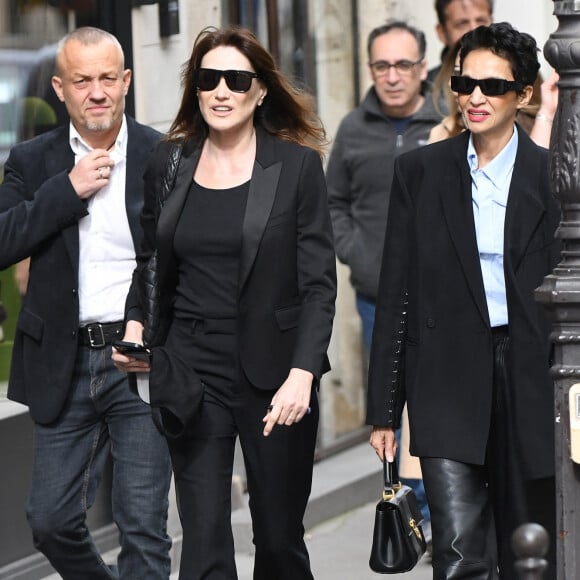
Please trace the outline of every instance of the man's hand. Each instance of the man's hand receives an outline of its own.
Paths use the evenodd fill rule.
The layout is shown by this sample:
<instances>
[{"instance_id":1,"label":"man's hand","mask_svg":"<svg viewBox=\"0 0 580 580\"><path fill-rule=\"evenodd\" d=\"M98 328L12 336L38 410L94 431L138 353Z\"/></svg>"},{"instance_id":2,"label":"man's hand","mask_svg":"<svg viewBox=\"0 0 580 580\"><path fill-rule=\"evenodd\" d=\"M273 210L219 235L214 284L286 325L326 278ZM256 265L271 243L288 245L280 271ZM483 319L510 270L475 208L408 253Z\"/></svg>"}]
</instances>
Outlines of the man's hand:
<instances>
[{"instance_id":1,"label":"man's hand","mask_svg":"<svg viewBox=\"0 0 580 580\"><path fill-rule=\"evenodd\" d=\"M79 198L84 199L88 199L108 183L115 163L111 158L105 149L95 149L82 158L69 173L69 179Z\"/></svg>"},{"instance_id":2,"label":"man's hand","mask_svg":"<svg viewBox=\"0 0 580 580\"><path fill-rule=\"evenodd\" d=\"M139 360L130 356L122 354L113 347L112 352L112 359L117 369L123 372L150 372L150 366L147 361ZM125 341L142 344L143 326L141 322L131 320L127 322L123 339Z\"/></svg>"},{"instance_id":3,"label":"man's hand","mask_svg":"<svg viewBox=\"0 0 580 580\"><path fill-rule=\"evenodd\" d=\"M369 443L375 450L375 451L382 462L384 455L386 455L387 461L390 462L394 461L397 446L395 438L395 432L392 428L374 426L370 438Z\"/></svg>"}]
</instances>

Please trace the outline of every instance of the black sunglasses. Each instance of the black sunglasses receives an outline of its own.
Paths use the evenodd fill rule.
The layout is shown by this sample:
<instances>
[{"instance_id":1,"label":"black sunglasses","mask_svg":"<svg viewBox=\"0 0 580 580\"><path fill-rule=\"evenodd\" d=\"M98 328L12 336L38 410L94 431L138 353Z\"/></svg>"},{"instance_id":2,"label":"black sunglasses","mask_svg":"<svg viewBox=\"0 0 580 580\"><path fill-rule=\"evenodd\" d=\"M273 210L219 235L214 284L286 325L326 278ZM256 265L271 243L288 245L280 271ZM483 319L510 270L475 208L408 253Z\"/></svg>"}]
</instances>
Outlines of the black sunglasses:
<instances>
[{"instance_id":1,"label":"black sunglasses","mask_svg":"<svg viewBox=\"0 0 580 580\"><path fill-rule=\"evenodd\" d=\"M521 82L495 78L476 79L466 76L451 76L451 90L461 94L470 94L474 91L476 86L480 87L482 93L487 96L501 96L512 90L519 92L523 90L524 86Z\"/></svg>"},{"instance_id":2,"label":"black sunglasses","mask_svg":"<svg viewBox=\"0 0 580 580\"><path fill-rule=\"evenodd\" d=\"M252 84L252 79L258 77L258 74L253 72L240 70L221 70L205 68L199 68L194 71L193 79L195 87L202 91L209 91L215 89L218 85L222 76L225 80L228 88L233 92L244 93L248 91Z\"/></svg>"}]
</instances>

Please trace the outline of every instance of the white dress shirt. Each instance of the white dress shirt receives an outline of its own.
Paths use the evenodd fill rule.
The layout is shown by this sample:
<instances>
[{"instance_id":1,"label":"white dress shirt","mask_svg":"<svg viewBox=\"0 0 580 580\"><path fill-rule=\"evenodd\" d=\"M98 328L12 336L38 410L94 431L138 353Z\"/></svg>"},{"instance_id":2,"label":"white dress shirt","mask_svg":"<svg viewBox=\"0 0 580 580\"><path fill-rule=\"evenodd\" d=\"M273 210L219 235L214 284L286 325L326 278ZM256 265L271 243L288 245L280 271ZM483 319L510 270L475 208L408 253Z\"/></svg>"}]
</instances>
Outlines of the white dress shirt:
<instances>
[{"instance_id":1,"label":"white dress shirt","mask_svg":"<svg viewBox=\"0 0 580 580\"><path fill-rule=\"evenodd\" d=\"M121 129L109 152L115 163L107 184L88 200L87 208L90 213L79 221L79 313L81 325L94 322L111 322L123 320L125 301L136 264L134 246L127 216L125 194L126 170L127 130L126 120L124 116ZM75 164L92 150L79 134L71 123L69 132L70 144L75 156Z\"/></svg>"}]
</instances>

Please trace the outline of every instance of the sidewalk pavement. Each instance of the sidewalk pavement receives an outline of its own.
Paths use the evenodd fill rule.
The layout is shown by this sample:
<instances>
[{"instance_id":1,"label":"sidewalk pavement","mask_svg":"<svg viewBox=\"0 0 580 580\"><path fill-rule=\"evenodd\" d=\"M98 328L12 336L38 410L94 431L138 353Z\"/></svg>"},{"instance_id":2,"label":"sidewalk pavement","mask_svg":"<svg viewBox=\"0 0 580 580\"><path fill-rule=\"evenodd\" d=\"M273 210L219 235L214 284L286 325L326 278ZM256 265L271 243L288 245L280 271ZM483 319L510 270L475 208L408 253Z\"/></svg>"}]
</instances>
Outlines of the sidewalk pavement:
<instances>
[{"instance_id":1,"label":"sidewalk pavement","mask_svg":"<svg viewBox=\"0 0 580 580\"><path fill-rule=\"evenodd\" d=\"M305 517L306 541L309 550L314 578L318 580L377 580L384 576L372 572L368 565L374 520L374 510L382 490L382 466L366 442L362 443L315 463L312 492ZM253 562L253 550L250 515L247 503L247 494L240 499L242 506L232 513L232 524L236 549L236 561L238 572L238 580L252 580ZM404 580L429 580L433 577L429 558L425 556L413 571L396 576ZM176 571L181 545L181 537L174 533L173 567ZM105 555L105 561L112 562L116 559L116 550ZM58 580L59 576L55 574L43 580ZM174 571L170 580L178 580L178 573Z\"/></svg>"},{"instance_id":2,"label":"sidewalk pavement","mask_svg":"<svg viewBox=\"0 0 580 580\"><path fill-rule=\"evenodd\" d=\"M378 580L385 577L370 570L368 563L370 551L375 505L375 501L337 516L307 531L306 540L310 555L312 569L315 580ZM395 575L402 580L432 580L432 570L429 558L425 556L411 572ZM236 561L238 572L238 580L252 580L253 554L246 552L236 552ZM171 578L177 580L179 575L175 573Z\"/></svg>"},{"instance_id":3,"label":"sidewalk pavement","mask_svg":"<svg viewBox=\"0 0 580 580\"><path fill-rule=\"evenodd\" d=\"M367 443L362 443L317 463L314 467L313 488L305 517L306 541L309 550L314 579L319 580L377 580L384 576L371 571L368 564L372 539L375 506L380 497L382 489L382 467ZM238 574L238 580L252 580L253 560L253 548L251 530L251 521L245 496L243 507L234 511L232 515ZM433 577L430 559L426 555L413 571L396 576L404 580L429 580ZM178 574L174 573L170 580L178 580Z\"/></svg>"}]
</instances>

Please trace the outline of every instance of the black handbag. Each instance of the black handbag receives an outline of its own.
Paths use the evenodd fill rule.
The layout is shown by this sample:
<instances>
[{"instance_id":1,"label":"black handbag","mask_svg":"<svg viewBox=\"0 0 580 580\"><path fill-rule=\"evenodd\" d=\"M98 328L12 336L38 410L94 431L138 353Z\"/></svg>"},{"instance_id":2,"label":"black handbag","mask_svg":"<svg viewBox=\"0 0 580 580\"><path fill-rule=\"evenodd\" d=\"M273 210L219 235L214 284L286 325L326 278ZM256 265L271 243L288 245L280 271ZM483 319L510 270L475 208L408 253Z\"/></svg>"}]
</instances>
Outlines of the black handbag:
<instances>
[{"instance_id":1,"label":"black handbag","mask_svg":"<svg viewBox=\"0 0 580 580\"><path fill-rule=\"evenodd\" d=\"M385 574L395 574L412 570L426 550L426 543L421 526L423 517L413 490L409 487L400 483L396 462L390 463L385 460L383 462L384 487L382 500L376 505L373 538L369 566L375 572Z\"/></svg>"},{"instance_id":2,"label":"black handbag","mask_svg":"<svg viewBox=\"0 0 580 580\"><path fill-rule=\"evenodd\" d=\"M176 352L169 350L163 346L156 346L151 349L151 369L149 379L149 391L153 420L160 432L168 438L174 439L182 436L186 431L188 425L198 412L204 393L204 385L189 360L181 358Z\"/></svg>"}]
</instances>

